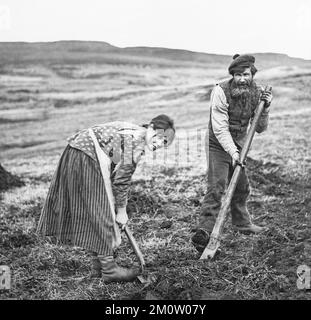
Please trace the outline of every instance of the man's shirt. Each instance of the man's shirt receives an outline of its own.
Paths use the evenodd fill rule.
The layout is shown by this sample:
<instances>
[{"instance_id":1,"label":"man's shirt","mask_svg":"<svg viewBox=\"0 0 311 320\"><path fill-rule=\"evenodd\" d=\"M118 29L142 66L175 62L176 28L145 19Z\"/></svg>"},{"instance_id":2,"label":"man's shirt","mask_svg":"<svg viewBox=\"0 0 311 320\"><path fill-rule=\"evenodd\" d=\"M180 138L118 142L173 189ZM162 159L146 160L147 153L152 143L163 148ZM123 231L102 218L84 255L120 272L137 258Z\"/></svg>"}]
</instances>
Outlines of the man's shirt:
<instances>
[{"instance_id":1,"label":"man's shirt","mask_svg":"<svg viewBox=\"0 0 311 320\"><path fill-rule=\"evenodd\" d=\"M211 119L210 119L213 131L217 139L225 151L232 156L234 153L239 151L237 146L234 141L230 133L229 128L229 117L228 113L229 105L226 98L225 94L222 88L218 85L216 85L213 90L211 94L211 106L210 104L211 112ZM267 129L269 117L269 108L265 108L262 113L257 125L256 130L257 133L261 133ZM249 122L252 123L252 117Z\"/></svg>"}]
</instances>

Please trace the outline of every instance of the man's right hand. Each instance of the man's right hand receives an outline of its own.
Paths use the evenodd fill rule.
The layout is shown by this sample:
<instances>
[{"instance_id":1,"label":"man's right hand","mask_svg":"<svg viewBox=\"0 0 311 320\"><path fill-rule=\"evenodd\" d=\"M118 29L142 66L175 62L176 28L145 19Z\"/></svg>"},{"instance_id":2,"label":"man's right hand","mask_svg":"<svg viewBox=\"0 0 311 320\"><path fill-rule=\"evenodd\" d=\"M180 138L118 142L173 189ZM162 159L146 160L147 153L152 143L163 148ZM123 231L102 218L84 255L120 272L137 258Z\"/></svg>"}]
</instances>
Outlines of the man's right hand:
<instances>
[{"instance_id":1,"label":"man's right hand","mask_svg":"<svg viewBox=\"0 0 311 320\"><path fill-rule=\"evenodd\" d=\"M239 152L235 152L232 156L232 163L233 169L239 162L240 164L240 154Z\"/></svg>"}]
</instances>

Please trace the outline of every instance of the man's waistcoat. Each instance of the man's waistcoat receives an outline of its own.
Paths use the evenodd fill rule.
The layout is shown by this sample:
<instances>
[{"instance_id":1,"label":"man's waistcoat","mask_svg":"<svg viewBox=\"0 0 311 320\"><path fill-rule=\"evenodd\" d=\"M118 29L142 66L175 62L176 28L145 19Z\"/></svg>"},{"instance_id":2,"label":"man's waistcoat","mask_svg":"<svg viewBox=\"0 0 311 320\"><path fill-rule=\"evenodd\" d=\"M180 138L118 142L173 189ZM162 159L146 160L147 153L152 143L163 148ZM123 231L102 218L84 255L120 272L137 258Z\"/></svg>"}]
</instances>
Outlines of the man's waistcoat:
<instances>
[{"instance_id":1,"label":"man's waistcoat","mask_svg":"<svg viewBox=\"0 0 311 320\"><path fill-rule=\"evenodd\" d=\"M253 116L258 104L261 92L261 88L253 81L250 89L251 93L249 98L241 97L235 98L231 96L230 90L230 86L232 82L232 78L231 80L223 82L218 84L223 90L229 105L228 109L229 121L229 130L232 137L237 146L242 148L244 144L247 134L247 130L250 120ZM213 131L210 117L209 128L209 141L220 145Z\"/></svg>"}]
</instances>

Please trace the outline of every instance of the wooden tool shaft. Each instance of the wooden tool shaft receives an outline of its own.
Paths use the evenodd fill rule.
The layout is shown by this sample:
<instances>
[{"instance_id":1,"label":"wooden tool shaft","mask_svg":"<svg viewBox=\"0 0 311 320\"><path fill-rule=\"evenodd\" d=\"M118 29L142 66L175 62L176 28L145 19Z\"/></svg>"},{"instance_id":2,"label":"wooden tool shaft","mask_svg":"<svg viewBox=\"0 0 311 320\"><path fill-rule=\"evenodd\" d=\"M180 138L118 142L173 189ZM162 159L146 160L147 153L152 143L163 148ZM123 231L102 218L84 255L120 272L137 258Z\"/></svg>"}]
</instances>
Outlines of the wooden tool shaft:
<instances>
[{"instance_id":1,"label":"wooden tool shaft","mask_svg":"<svg viewBox=\"0 0 311 320\"><path fill-rule=\"evenodd\" d=\"M132 233L128 227L128 226L125 225L124 227L124 231L127 236L132 247L136 255L139 260L141 266L142 272L144 269L145 263L143 255Z\"/></svg>"},{"instance_id":2,"label":"wooden tool shaft","mask_svg":"<svg viewBox=\"0 0 311 320\"><path fill-rule=\"evenodd\" d=\"M242 169L241 166L236 166L228 187L227 191L224 198L223 199L221 207L218 215L216 221L212 234L217 235L221 234L224 226L224 223L222 223L222 220L225 220L226 216L222 214L227 212L230 206L232 198L234 194L240 174Z\"/></svg>"},{"instance_id":3,"label":"wooden tool shaft","mask_svg":"<svg viewBox=\"0 0 311 320\"><path fill-rule=\"evenodd\" d=\"M247 135L246 140L240 154L240 162L242 163L245 161L251 145L256 129L258 123L261 115L264 108L264 101L261 101L258 106L256 110L256 112L252 122L252 124Z\"/></svg>"}]
</instances>

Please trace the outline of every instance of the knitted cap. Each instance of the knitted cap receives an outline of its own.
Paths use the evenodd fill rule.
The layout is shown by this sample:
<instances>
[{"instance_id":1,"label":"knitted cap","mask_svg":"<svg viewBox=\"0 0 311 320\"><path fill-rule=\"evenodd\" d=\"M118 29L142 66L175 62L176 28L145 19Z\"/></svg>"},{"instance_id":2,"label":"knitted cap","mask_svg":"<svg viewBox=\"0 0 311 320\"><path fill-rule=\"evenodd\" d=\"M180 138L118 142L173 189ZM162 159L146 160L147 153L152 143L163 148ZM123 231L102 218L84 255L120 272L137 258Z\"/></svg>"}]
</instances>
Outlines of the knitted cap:
<instances>
[{"instance_id":1,"label":"knitted cap","mask_svg":"<svg viewBox=\"0 0 311 320\"><path fill-rule=\"evenodd\" d=\"M235 70L243 68L249 68L253 66L255 62L255 57L251 55L246 55L248 54L242 55L236 54L233 56L233 60L228 69L229 72L232 76L234 74Z\"/></svg>"}]
</instances>

